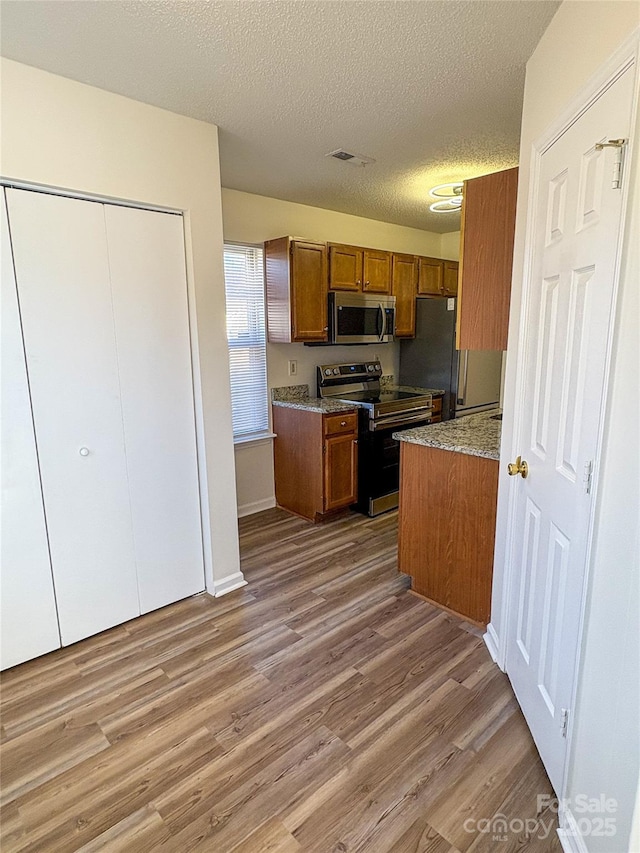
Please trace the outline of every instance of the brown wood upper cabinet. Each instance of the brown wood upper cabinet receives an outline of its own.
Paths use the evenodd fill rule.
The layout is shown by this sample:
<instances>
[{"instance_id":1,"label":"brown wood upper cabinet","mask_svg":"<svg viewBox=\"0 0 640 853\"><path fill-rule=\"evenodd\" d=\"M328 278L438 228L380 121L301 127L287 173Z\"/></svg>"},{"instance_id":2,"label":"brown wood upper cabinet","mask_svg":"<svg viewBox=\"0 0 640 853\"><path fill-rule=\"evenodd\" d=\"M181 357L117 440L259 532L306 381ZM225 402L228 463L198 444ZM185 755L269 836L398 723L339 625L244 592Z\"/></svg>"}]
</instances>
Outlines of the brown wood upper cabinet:
<instances>
[{"instance_id":1,"label":"brown wood upper cabinet","mask_svg":"<svg viewBox=\"0 0 640 853\"><path fill-rule=\"evenodd\" d=\"M458 263L454 261L447 261L435 258L418 257L418 287L417 292L418 296L456 296L458 289Z\"/></svg>"},{"instance_id":2,"label":"brown wood upper cabinet","mask_svg":"<svg viewBox=\"0 0 640 853\"><path fill-rule=\"evenodd\" d=\"M463 197L461 231L461 251L457 324L457 349L506 350L512 271L518 168L508 170L465 181Z\"/></svg>"},{"instance_id":3,"label":"brown wood upper cabinet","mask_svg":"<svg viewBox=\"0 0 640 853\"><path fill-rule=\"evenodd\" d=\"M362 288L363 266L363 252L362 248L330 243L328 247L329 257L329 290L360 292Z\"/></svg>"},{"instance_id":4,"label":"brown wood upper cabinet","mask_svg":"<svg viewBox=\"0 0 640 853\"><path fill-rule=\"evenodd\" d=\"M392 293L396 298L395 337L415 337L416 300L418 275L418 260L414 255L392 254Z\"/></svg>"},{"instance_id":5,"label":"brown wood upper cabinet","mask_svg":"<svg viewBox=\"0 0 640 853\"><path fill-rule=\"evenodd\" d=\"M390 293L391 279L391 256L389 252L331 243L329 247L329 290L336 291L368 292L386 294Z\"/></svg>"},{"instance_id":6,"label":"brown wood upper cabinet","mask_svg":"<svg viewBox=\"0 0 640 853\"><path fill-rule=\"evenodd\" d=\"M454 297L458 295L459 274L459 264L455 261L444 261L443 290L444 296L450 297Z\"/></svg>"},{"instance_id":7,"label":"brown wood upper cabinet","mask_svg":"<svg viewBox=\"0 0 640 853\"><path fill-rule=\"evenodd\" d=\"M327 270L327 248L325 243L299 240L284 236L264 243L268 341L279 343L326 341L328 337Z\"/></svg>"},{"instance_id":8,"label":"brown wood upper cabinet","mask_svg":"<svg viewBox=\"0 0 640 853\"><path fill-rule=\"evenodd\" d=\"M418 257L418 295L442 296L444 284L444 261L439 259L424 257Z\"/></svg>"},{"instance_id":9,"label":"brown wood upper cabinet","mask_svg":"<svg viewBox=\"0 0 640 853\"><path fill-rule=\"evenodd\" d=\"M373 293L388 294L391 292L391 276L392 260L390 252L368 249L364 249L363 254L363 292Z\"/></svg>"}]
</instances>

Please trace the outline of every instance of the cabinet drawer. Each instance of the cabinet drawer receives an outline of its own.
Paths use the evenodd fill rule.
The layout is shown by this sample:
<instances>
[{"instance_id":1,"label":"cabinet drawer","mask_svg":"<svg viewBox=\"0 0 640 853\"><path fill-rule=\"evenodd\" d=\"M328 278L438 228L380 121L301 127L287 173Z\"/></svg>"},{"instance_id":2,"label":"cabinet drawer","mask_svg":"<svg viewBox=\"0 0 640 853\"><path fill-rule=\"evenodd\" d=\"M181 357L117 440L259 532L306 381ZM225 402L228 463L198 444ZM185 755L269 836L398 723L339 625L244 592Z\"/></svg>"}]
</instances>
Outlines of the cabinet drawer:
<instances>
[{"instance_id":1,"label":"cabinet drawer","mask_svg":"<svg viewBox=\"0 0 640 853\"><path fill-rule=\"evenodd\" d=\"M357 412L348 412L323 416L323 432L324 436L344 434L357 431Z\"/></svg>"}]
</instances>

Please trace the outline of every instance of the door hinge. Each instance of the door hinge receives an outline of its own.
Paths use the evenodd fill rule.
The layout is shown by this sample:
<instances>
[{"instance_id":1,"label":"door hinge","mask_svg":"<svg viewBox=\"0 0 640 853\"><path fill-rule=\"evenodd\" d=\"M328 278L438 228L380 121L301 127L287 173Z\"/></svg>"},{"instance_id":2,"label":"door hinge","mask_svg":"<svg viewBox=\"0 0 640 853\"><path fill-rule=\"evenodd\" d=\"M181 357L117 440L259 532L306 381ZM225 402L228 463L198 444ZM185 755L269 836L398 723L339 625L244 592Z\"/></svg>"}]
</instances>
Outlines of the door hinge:
<instances>
[{"instance_id":1,"label":"door hinge","mask_svg":"<svg viewBox=\"0 0 640 853\"><path fill-rule=\"evenodd\" d=\"M623 150L626 145L628 140L623 138L611 139L605 142L595 144L595 150L601 150L608 147L612 147L616 149L612 175L612 181L611 185L612 189L618 189L621 187L622 177Z\"/></svg>"},{"instance_id":2,"label":"door hinge","mask_svg":"<svg viewBox=\"0 0 640 853\"><path fill-rule=\"evenodd\" d=\"M591 493L592 480L593 468L593 463L591 459L585 463L584 467L583 476L583 490L586 495Z\"/></svg>"},{"instance_id":3,"label":"door hinge","mask_svg":"<svg viewBox=\"0 0 640 853\"><path fill-rule=\"evenodd\" d=\"M568 725L570 712L569 709L563 708L561 712L561 733L562 737L566 738L567 736Z\"/></svg>"}]
</instances>

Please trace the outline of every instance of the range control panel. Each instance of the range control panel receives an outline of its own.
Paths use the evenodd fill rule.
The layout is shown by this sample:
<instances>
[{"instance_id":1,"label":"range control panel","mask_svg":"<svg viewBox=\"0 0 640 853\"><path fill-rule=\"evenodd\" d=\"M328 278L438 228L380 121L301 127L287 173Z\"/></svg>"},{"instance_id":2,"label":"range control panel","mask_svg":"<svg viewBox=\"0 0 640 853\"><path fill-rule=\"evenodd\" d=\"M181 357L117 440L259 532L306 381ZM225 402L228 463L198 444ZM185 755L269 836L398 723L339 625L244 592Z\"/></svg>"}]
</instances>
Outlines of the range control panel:
<instances>
[{"instance_id":1,"label":"range control panel","mask_svg":"<svg viewBox=\"0 0 640 853\"><path fill-rule=\"evenodd\" d=\"M350 364L344 364L322 365L318 367L318 378L320 385L330 381L339 380L343 382L353 381L354 382L378 379L382 376L382 369L379 361L369 361Z\"/></svg>"}]
</instances>

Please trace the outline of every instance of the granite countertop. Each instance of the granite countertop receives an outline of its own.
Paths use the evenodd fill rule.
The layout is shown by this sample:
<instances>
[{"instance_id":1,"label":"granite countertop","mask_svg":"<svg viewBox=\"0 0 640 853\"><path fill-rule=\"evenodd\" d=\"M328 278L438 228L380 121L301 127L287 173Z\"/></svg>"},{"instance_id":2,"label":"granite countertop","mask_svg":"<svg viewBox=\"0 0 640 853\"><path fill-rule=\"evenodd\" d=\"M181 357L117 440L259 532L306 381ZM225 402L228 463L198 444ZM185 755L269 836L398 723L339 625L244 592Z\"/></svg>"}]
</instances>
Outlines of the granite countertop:
<instances>
[{"instance_id":1,"label":"granite countertop","mask_svg":"<svg viewBox=\"0 0 640 853\"><path fill-rule=\"evenodd\" d=\"M355 409L355 405L332 400L309 396L309 385L296 385L276 388L271 388L271 395L272 405L319 413L337 413L350 411Z\"/></svg>"},{"instance_id":2,"label":"granite countertop","mask_svg":"<svg viewBox=\"0 0 640 853\"><path fill-rule=\"evenodd\" d=\"M393 437L398 440L486 458L498 460L501 430L501 421L493 419L497 412L491 411L459 418L443 422L393 433Z\"/></svg>"}]
</instances>

